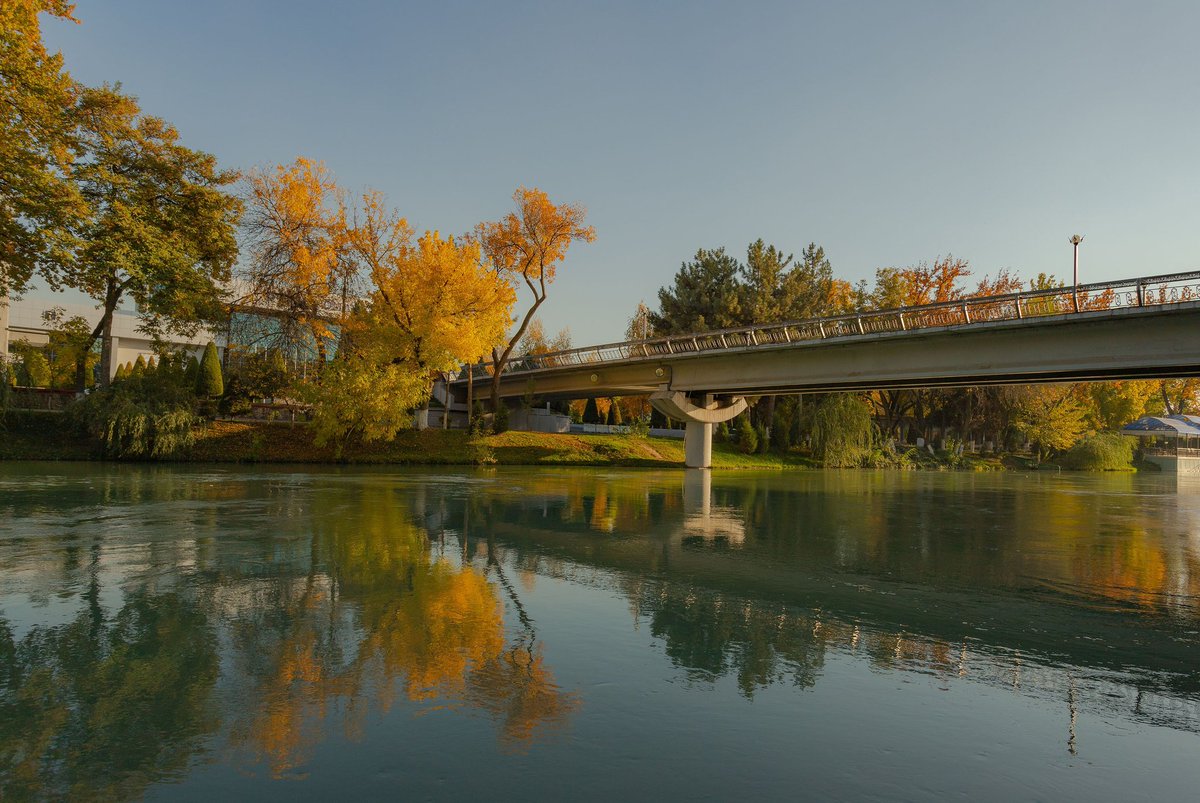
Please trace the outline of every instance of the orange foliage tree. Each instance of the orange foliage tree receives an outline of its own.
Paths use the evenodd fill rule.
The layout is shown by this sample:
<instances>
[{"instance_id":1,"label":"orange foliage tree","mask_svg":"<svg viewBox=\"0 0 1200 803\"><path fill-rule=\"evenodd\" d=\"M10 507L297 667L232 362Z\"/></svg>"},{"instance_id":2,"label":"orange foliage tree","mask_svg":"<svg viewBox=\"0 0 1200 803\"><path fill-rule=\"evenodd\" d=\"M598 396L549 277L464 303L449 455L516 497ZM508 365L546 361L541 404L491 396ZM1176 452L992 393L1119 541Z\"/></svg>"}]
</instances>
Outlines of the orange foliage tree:
<instances>
[{"instance_id":1,"label":"orange foliage tree","mask_svg":"<svg viewBox=\"0 0 1200 803\"><path fill-rule=\"evenodd\" d=\"M239 303L266 311L279 322L279 334L287 341L315 348L320 363L324 363L337 335L335 325L345 316L356 289L357 266L350 252L351 240L344 194L324 164L301 157L289 165L277 165L272 170L255 169L246 176L247 213L243 221L243 238L249 258L241 277L244 291Z\"/></svg>"},{"instance_id":2,"label":"orange foliage tree","mask_svg":"<svg viewBox=\"0 0 1200 803\"><path fill-rule=\"evenodd\" d=\"M484 255L497 273L515 285L525 285L532 301L505 344L492 347L494 370L491 385L492 410L498 409L501 375L539 308L546 299L548 286L554 279L557 267L565 258L569 246L576 241L591 242L595 237L594 227L584 225L586 210L578 204L554 204L546 193L536 188L521 187L515 191L513 198L517 208L499 221L481 223L476 227L475 238L481 245Z\"/></svg>"}]
</instances>

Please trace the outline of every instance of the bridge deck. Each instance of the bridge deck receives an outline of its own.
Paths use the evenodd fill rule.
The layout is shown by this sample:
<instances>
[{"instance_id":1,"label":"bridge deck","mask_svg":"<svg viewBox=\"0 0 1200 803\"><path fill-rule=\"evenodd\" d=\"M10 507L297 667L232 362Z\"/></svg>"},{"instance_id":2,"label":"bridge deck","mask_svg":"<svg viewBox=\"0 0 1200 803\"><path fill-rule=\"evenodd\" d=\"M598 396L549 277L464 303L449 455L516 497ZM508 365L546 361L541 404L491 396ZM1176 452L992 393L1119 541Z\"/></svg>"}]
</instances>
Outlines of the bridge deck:
<instances>
[{"instance_id":1,"label":"bridge deck","mask_svg":"<svg viewBox=\"0 0 1200 803\"><path fill-rule=\"evenodd\" d=\"M986 297L974 297L946 303L594 346L520 358L510 363L502 378L501 395L582 396L648 392L664 384L678 390L726 393L799 392L811 390L958 385L1200 375L1200 271ZM491 382L490 364L473 369L476 384ZM454 382L457 391L465 387L465 375Z\"/></svg>"}]
</instances>

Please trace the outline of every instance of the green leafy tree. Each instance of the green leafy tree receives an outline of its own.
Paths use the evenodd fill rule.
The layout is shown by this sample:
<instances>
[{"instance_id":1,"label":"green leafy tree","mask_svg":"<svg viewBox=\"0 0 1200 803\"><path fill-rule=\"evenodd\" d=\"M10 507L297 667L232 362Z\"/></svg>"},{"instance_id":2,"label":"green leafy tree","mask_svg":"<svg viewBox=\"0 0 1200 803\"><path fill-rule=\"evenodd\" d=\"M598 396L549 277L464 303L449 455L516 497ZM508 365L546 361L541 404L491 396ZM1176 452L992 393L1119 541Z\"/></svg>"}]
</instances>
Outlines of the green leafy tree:
<instances>
[{"instance_id":1,"label":"green leafy tree","mask_svg":"<svg viewBox=\"0 0 1200 803\"><path fill-rule=\"evenodd\" d=\"M52 283L81 290L99 302L103 313L90 338L102 340L101 376L104 383L110 375L110 342L113 316L124 298L135 300L145 330L151 334L194 335L202 325L223 319L223 287L237 254L235 231L242 203L224 189L236 180L236 173L218 170L214 156L180 145L178 132L162 119L143 114L135 100L108 86L83 92L80 133L84 153L72 168L72 176L88 205L88 215L78 228L80 241L74 260L61 266Z\"/></svg>"},{"instance_id":2,"label":"green leafy tree","mask_svg":"<svg viewBox=\"0 0 1200 803\"><path fill-rule=\"evenodd\" d=\"M135 377L140 377L146 374L147 365L143 356L139 354L134 363L131 375Z\"/></svg>"},{"instance_id":3,"label":"green leafy tree","mask_svg":"<svg viewBox=\"0 0 1200 803\"><path fill-rule=\"evenodd\" d=\"M852 467L862 465L869 455L874 438L874 428L869 409L858 395L851 393L830 393L813 411L812 432L813 455L827 467Z\"/></svg>"},{"instance_id":4,"label":"green leafy tree","mask_svg":"<svg viewBox=\"0 0 1200 803\"><path fill-rule=\"evenodd\" d=\"M203 398L218 398L224 393L224 386L222 370L215 342L210 341L206 346L199 367L196 389L197 395Z\"/></svg>"},{"instance_id":5,"label":"green leafy tree","mask_svg":"<svg viewBox=\"0 0 1200 803\"><path fill-rule=\"evenodd\" d=\"M1010 388L1009 392L1013 400L1013 426L1033 445L1035 460L1040 463L1053 452L1067 450L1077 442L1087 431L1087 412L1074 396L1072 387L1068 385L1032 385Z\"/></svg>"}]
</instances>

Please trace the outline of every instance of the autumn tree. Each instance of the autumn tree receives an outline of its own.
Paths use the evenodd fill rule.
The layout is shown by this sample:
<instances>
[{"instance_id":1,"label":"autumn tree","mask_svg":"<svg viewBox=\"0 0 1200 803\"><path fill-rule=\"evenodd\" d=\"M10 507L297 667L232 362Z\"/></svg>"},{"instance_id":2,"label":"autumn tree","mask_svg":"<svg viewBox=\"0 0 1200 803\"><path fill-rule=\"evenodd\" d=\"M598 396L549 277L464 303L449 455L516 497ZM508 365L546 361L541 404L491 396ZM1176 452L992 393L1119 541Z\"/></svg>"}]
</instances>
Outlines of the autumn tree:
<instances>
[{"instance_id":1,"label":"autumn tree","mask_svg":"<svg viewBox=\"0 0 1200 803\"><path fill-rule=\"evenodd\" d=\"M101 338L101 381L106 384L113 371L110 347L113 314L127 297L136 302L143 330L152 335L193 336L201 326L224 318L223 295L237 251L235 231L242 204L224 189L237 179L235 173L218 169L214 156L181 145L178 132L162 119L143 114L136 101L113 88L84 91L80 132L84 152L71 171L87 205L87 215L78 228L79 242L74 260L60 267L55 283L82 291L100 303L101 316L83 352ZM85 365L80 364L78 377L82 386Z\"/></svg>"},{"instance_id":2,"label":"autumn tree","mask_svg":"<svg viewBox=\"0 0 1200 803\"><path fill-rule=\"evenodd\" d=\"M1015 387L1007 389L1014 410L1013 425L1034 447L1035 458L1040 464L1051 452L1066 450L1076 443L1087 431L1086 411L1076 398L1071 385L1033 385Z\"/></svg>"},{"instance_id":3,"label":"autumn tree","mask_svg":"<svg viewBox=\"0 0 1200 803\"><path fill-rule=\"evenodd\" d=\"M482 247L482 252L495 272L513 285L525 287L529 293L530 304L505 343L491 348L494 369L491 385L491 402L494 411L499 409L502 374L537 311L547 298L547 291L572 242L592 242L595 237L594 228L583 223L587 213L581 205L565 203L556 205L540 189L520 187L514 192L513 199L517 208L499 221L481 223L476 227L475 238Z\"/></svg>"},{"instance_id":4,"label":"autumn tree","mask_svg":"<svg viewBox=\"0 0 1200 803\"><path fill-rule=\"evenodd\" d=\"M0 117L0 296L21 294L34 274L55 276L55 267L71 260L73 241L72 226L86 209L69 172L77 146L74 111L79 89L63 69L61 54L48 54L42 41L39 14L72 21L73 4L62 0L4 0L0 5Z\"/></svg>"},{"instance_id":5,"label":"autumn tree","mask_svg":"<svg viewBox=\"0 0 1200 803\"><path fill-rule=\"evenodd\" d=\"M370 288L364 300L342 322L347 336L337 358L322 368L322 383L304 388L305 397L314 404L318 442L335 441L340 447L356 436L366 440L389 439L410 422L411 410L427 401L435 376L472 360L502 341L510 323L514 292L506 277L488 268L482 257L480 244L470 239L458 240L430 230L416 240L406 220L387 208L378 192L365 194L356 225L348 233L348 247L369 278Z\"/></svg>"},{"instance_id":6,"label":"autumn tree","mask_svg":"<svg viewBox=\"0 0 1200 803\"><path fill-rule=\"evenodd\" d=\"M271 346L288 351L315 352L319 363L324 364L337 339L336 323L348 313L355 296L359 266L354 256L353 240L345 194L324 164L300 157L291 164L249 171L245 183L247 211L241 230L248 258L241 276L245 291L237 303L261 311L275 320L277 326L271 327Z\"/></svg>"},{"instance_id":7,"label":"autumn tree","mask_svg":"<svg viewBox=\"0 0 1200 803\"><path fill-rule=\"evenodd\" d=\"M519 356L527 356L542 355L571 349L571 337L569 328L563 328L554 336L548 338L543 324L540 318L534 317L531 321L519 345L518 352Z\"/></svg>"}]
</instances>

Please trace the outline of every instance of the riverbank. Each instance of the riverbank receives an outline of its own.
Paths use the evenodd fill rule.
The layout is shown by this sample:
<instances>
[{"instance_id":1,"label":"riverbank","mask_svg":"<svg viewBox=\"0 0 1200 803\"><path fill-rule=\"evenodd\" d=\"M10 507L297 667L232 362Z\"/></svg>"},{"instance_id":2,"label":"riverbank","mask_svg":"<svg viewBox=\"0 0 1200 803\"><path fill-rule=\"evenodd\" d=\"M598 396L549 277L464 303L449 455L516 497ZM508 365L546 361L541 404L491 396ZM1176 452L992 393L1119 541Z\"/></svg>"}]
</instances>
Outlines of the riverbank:
<instances>
[{"instance_id":1,"label":"riverbank","mask_svg":"<svg viewBox=\"0 0 1200 803\"><path fill-rule=\"evenodd\" d=\"M339 458L332 445L317 447L305 425L269 422L215 421L197 428L193 447L169 459L173 462L412 464L417 465L560 465L638 467L680 467L684 460L684 442L665 438L638 438L622 435L582 435L518 432L472 437L462 430L403 431L391 442L349 446ZM59 413L25 413L11 417L0 440L0 460L99 460L94 447L63 426ZM811 464L800 456L772 454L744 455L728 444L713 444L713 469L777 469L806 467Z\"/></svg>"},{"instance_id":2,"label":"riverbank","mask_svg":"<svg viewBox=\"0 0 1200 803\"><path fill-rule=\"evenodd\" d=\"M471 436L460 430L401 431L393 441L348 446L339 457L332 445L317 447L306 425L276 422L219 420L197 426L192 447L160 462L442 465L585 466L676 468L684 464L684 442L678 439L594 434L559 434L509 431L498 435ZM0 460L102 460L94 445L65 426L60 413L25 411L9 414L0 435ZM972 471L1039 470L1031 456L933 454L910 448L903 457L875 466L927 471ZM713 442L713 469L816 469L822 466L804 454L771 452L747 455L731 443ZM1058 464L1044 463L1040 470L1063 471ZM1155 470L1153 466L1138 463L1137 468Z\"/></svg>"}]
</instances>

